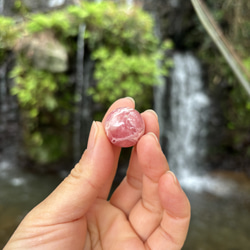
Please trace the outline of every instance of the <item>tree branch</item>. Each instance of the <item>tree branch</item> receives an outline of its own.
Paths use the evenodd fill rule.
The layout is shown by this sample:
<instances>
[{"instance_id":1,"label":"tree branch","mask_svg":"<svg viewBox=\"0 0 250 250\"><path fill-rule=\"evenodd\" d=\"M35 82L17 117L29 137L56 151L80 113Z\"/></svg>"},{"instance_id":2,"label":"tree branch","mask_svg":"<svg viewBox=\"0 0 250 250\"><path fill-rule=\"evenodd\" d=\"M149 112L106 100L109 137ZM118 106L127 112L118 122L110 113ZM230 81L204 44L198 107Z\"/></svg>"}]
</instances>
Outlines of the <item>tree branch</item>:
<instances>
[{"instance_id":1,"label":"tree branch","mask_svg":"<svg viewBox=\"0 0 250 250\"><path fill-rule=\"evenodd\" d=\"M239 58L233 48L229 42L225 37L208 9L205 5L202 0L191 0L191 2L201 22L208 33L224 57L228 64L231 68L237 78L244 88L250 97L250 83L246 80L245 75L249 77L249 74Z\"/></svg>"}]
</instances>

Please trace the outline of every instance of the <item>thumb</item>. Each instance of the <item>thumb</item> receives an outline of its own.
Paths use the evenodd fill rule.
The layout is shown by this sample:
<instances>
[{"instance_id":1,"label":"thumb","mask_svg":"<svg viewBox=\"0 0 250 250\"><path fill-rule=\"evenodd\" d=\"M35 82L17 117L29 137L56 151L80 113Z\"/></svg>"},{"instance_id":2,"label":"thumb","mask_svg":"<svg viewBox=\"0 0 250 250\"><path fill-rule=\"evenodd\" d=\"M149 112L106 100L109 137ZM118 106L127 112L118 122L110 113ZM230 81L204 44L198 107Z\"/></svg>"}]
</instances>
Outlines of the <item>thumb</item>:
<instances>
[{"instance_id":1,"label":"thumb","mask_svg":"<svg viewBox=\"0 0 250 250\"><path fill-rule=\"evenodd\" d=\"M39 213L43 220L50 220L46 222L55 224L67 222L81 218L88 210L98 196L98 194L109 178L110 175L114 172L115 150L107 139L103 126L100 122L93 122L90 133L87 147L79 163L74 167L69 175L54 191L54 192L35 208L35 212Z\"/></svg>"}]
</instances>

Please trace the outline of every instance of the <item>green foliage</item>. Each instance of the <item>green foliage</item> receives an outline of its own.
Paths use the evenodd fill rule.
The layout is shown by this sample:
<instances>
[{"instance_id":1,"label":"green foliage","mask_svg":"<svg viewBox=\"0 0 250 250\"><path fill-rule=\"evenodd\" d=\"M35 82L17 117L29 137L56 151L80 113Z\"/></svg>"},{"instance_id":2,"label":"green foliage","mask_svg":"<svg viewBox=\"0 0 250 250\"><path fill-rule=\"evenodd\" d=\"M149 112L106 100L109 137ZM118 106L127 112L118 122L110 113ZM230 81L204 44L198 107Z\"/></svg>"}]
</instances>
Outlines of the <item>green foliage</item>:
<instances>
[{"instance_id":1,"label":"green foliage","mask_svg":"<svg viewBox=\"0 0 250 250\"><path fill-rule=\"evenodd\" d=\"M248 57L244 59L243 64L244 62L244 66L249 72L250 70L250 57Z\"/></svg>"},{"instance_id":2,"label":"green foliage","mask_svg":"<svg viewBox=\"0 0 250 250\"><path fill-rule=\"evenodd\" d=\"M94 77L97 85L91 87L88 92L92 96L94 101L101 103L105 107L118 98L125 96L131 96L135 98L139 107L143 109L150 106L152 95L152 86L157 83L158 75L168 75L168 70L172 65L172 60L165 57L165 52L173 47L169 40L161 45L154 33L154 22L150 15L137 7L129 9L111 2L103 2L99 4L86 2L85 1L78 5L69 6L63 9L53 11L49 13L40 13L28 14L24 17L25 22L15 25L15 32L11 33L14 21L10 19L4 19L6 24L0 28L5 30L6 34L2 39L6 45L12 46L17 42L16 38L24 34L31 37L37 33L48 31L68 48L69 56L75 59L77 45L76 43L80 25L84 23L86 27L85 37L85 45L92 54L92 58L95 62ZM23 114L24 134L25 141L31 157L41 162L59 159L66 147L62 144L59 124L68 124L69 118L69 110L75 97L71 96L69 92L65 90L66 74L53 74L47 71L41 71L29 63L28 56L24 51L18 58L16 65L11 73L11 77L15 79L15 86L11 89L12 94L17 96ZM55 127L52 132L49 126ZM12 43L8 42L12 39Z\"/></svg>"},{"instance_id":3,"label":"green foliage","mask_svg":"<svg viewBox=\"0 0 250 250\"><path fill-rule=\"evenodd\" d=\"M29 110L29 118L35 118L39 115L39 110L44 108L50 111L54 111L57 106L57 100L53 96L57 88L57 84L55 80L55 76L47 72L38 70L28 66L22 64L24 60L23 59L21 64L20 62L13 70L10 75L11 77L15 78L15 86L11 90L12 95L17 95L19 102L22 108ZM26 62L23 63L26 64Z\"/></svg>"},{"instance_id":4,"label":"green foliage","mask_svg":"<svg viewBox=\"0 0 250 250\"><path fill-rule=\"evenodd\" d=\"M27 8L22 0L15 0L14 5L14 11L19 14L23 16L24 16L28 13L28 9Z\"/></svg>"},{"instance_id":5,"label":"green foliage","mask_svg":"<svg viewBox=\"0 0 250 250\"><path fill-rule=\"evenodd\" d=\"M64 74L55 74L33 68L26 59L19 55L16 65L10 73L10 77L15 78L15 84L11 91L12 95L16 95L22 111L22 118L25 122L23 124L25 144L28 151L31 157L40 163L44 163L56 160L63 154L63 151L59 149L65 147L66 141L62 142L62 136L59 132L57 133L51 132L50 126L54 126L67 125L70 117L70 109L69 102L70 98L67 94L63 94L67 80ZM56 154L53 150L51 150L60 145ZM61 92L60 98L56 95Z\"/></svg>"},{"instance_id":6,"label":"green foliage","mask_svg":"<svg viewBox=\"0 0 250 250\"><path fill-rule=\"evenodd\" d=\"M92 47L105 44L111 48L118 47L122 48L127 53L155 52L157 48L158 42L157 38L154 36L153 27L153 21L150 15L138 8L136 8L129 10L123 7L115 5L114 3L107 2L96 5L84 3L82 6L88 13L87 17L84 21L86 24L89 32L92 36L88 36L88 44ZM81 7L78 7L80 12Z\"/></svg>"},{"instance_id":7,"label":"green foliage","mask_svg":"<svg viewBox=\"0 0 250 250\"><path fill-rule=\"evenodd\" d=\"M77 33L76 25L72 25L68 18L67 12L63 11L58 11L52 12L48 14L40 13L31 15L30 17L30 21L28 22L27 23L26 27L28 32L31 33L35 33L40 32L46 30L53 30L53 32L60 35L60 36L67 37L71 35L76 35Z\"/></svg>"},{"instance_id":8,"label":"green foliage","mask_svg":"<svg viewBox=\"0 0 250 250\"><path fill-rule=\"evenodd\" d=\"M69 37L74 37L78 35L78 28L80 24L86 23L85 41L87 45L93 52L92 57L96 62L94 76L97 82L96 87L92 87L88 92L92 96L94 101L103 103L107 106L117 98L128 95L136 98L138 103L145 103L146 98L141 96L147 92L144 88L148 88L157 83L157 77L161 74L168 75L168 69L172 66L172 62L169 58L164 58L164 51L171 49L172 45L169 41L165 42L160 49L158 40L154 33L153 27L154 23L150 15L138 8L128 10L122 6L117 5L111 2L103 2L99 4L84 2L79 5L69 6L65 9L53 12L45 15L43 13L31 15L30 20L27 24L27 28L28 32L35 33L50 29L67 45ZM71 49L77 47L71 45ZM163 62L157 65L157 61Z\"/></svg>"},{"instance_id":9,"label":"green foliage","mask_svg":"<svg viewBox=\"0 0 250 250\"><path fill-rule=\"evenodd\" d=\"M209 38L204 33L200 37L194 36L194 39L198 39L201 43L199 54L204 62L206 63L206 69L208 78L213 95L217 96L221 99L218 101L219 109L221 109L223 119L225 126L222 137L224 147L232 149L240 154L243 160L244 155L249 157L249 144L250 132L249 128L250 120L250 102L249 97L245 92L241 85L240 85L222 56L215 47ZM250 46L249 42L250 34L249 0L233 1L225 1L221 0L215 1L209 0L210 8L224 34L230 42L231 46L239 56L241 62L248 72L250 68Z\"/></svg>"},{"instance_id":10,"label":"green foliage","mask_svg":"<svg viewBox=\"0 0 250 250\"><path fill-rule=\"evenodd\" d=\"M8 17L0 16L0 49L11 49L14 45L15 42L19 35L18 29L15 22L12 18Z\"/></svg>"},{"instance_id":11,"label":"green foliage","mask_svg":"<svg viewBox=\"0 0 250 250\"><path fill-rule=\"evenodd\" d=\"M68 145L64 142L68 140L67 139L66 137L62 135L61 131L58 132L50 130L44 130L46 131L41 130L43 131L32 133L31 137L25 138L28 143L29 153L31 158L36 160L35 161L42 164L45 164L49 162L54 162L61 158L64 154L66 154L68 150Z\"/></svg>"},{"instance_id":12,"label":"green foliage","mask_svg":"<svg viewBox=\"0 0 250 250\"><path fill-rule=\"evenodd\" d=\"M144 99L145 89L149 86L156 84L157 78L160 74L167 74L167 69L164 71L159 67L156 62L161 59L162 55L158 53L133 55L127 55L119 48L111 52L107 47L101 47L93 53L93 59L96 60L96 68L94 76L98 83L96 87L89 89L89 94L91 94L96 102L103 103L107 102L110 103L123 96L130 96L135 98L138 103L143 103ZM169 68L169 65L165 66Z\"/></svg>"},{"instance_id":13,"label":"green foliage","mask_svg":"<svg viewBox=\"0 0 250 250\"><path fill-rule=\"evenodd\" d=\"M82 4L88 14L85 21L87 28L87 32L85 36L89 47L93 50L92 58L96 63L94 75L97 85L89 89L88 93L93 97L94 101L108 105L118 98L125 96L130 96L134 97L141 108L145 108L149 103L151 94L149 90L150 86L157 84L157 77L161 74L168 75L168 70L172 65L172 61L163 57L164 51L172 48L172 44L168 41L160 48L158 39L154 34L152 17L138 8L129 10L118 6L113 3L103 3L99 5L87 4ZM81 12L79 7L75 6L70 8L71 13L80 13L76 16L80 17ZM162 61L162 67L158 66L157 61Z\"/></svg>"},{"instance_id":14,"label":"green foliage","mask_svg":"<svg viewBox=\"0 0 250 250\"><path fill-rule=\"evenodd\" d=\"M238 142L238 135L243 134L249 130L250 120L250 103L249 99L247 95L243 89L237 86L234 86L231 91L230 95L230 99L227 103L226 107L225 108L225 115L228 121L228 128L235 131L235 142Z\"/></svg>"}]
</instances>

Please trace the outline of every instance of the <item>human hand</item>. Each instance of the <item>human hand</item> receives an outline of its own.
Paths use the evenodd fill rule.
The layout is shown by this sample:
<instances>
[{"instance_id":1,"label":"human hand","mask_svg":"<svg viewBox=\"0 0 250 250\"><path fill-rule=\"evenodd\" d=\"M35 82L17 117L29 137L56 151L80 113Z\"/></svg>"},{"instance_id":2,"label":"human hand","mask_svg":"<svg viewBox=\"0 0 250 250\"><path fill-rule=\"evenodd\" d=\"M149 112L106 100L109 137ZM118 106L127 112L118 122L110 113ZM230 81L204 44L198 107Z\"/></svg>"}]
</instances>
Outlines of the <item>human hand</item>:
<instances>
[{"instance_id":1,"label":"human hand","mask_svg":"<svg viewBox=\"0 0 250 250\"><path fill-rule=\"evenodd\" d=\"M169 169L167 161L158 142L159 130L157 116L152 111L146 111L142 114L146 127L146 131L132 151L126 177L115 191L108 202L107 199L116 171L120 153L120 149L110 143L105 134L102 123L98 122L93 122L89 137L87 148L78 164L74 168L68 177L42 202L29 213L21 223L3 250L24 249L75 249L100 249L115 250L130 249L140 250L145 249L168 250L181 249L187 234L190 218L190 204L177 179ZM111 106L106 115L116 108L121 107L129 107L134 108L134 102L129 97L118 100Z\"/></svg>"}]
</instances>

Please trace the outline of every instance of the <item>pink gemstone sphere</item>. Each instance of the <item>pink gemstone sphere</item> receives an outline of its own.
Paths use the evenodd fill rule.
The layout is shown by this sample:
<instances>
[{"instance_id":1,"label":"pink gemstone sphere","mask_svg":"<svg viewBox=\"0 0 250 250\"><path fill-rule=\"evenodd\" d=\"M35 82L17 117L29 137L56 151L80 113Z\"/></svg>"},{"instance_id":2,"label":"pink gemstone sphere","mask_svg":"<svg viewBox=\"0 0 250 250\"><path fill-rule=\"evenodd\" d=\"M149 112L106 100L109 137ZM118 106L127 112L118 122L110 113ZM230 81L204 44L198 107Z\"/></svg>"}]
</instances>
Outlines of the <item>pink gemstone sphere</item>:
<instances>
[{"instance_id":1,"label":"pink gemstone sphere","mask_svg":"<svg viewBox=\"0 0 250 250\"><path fill-rule=\"evenodd\" d=\"M118 108L111 112L107 117L105 121L105 131L107 136L111 142L112 143L117 146L122 147L130 147L135 145L139 139L144 133L145 129L145 124L140 114L137 110L130 108L122 107L124 108Z\"/></svg>"}]
</instances>

